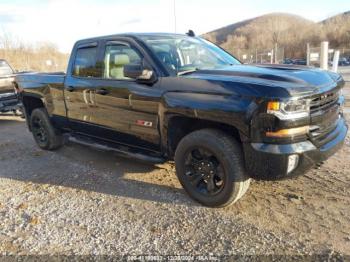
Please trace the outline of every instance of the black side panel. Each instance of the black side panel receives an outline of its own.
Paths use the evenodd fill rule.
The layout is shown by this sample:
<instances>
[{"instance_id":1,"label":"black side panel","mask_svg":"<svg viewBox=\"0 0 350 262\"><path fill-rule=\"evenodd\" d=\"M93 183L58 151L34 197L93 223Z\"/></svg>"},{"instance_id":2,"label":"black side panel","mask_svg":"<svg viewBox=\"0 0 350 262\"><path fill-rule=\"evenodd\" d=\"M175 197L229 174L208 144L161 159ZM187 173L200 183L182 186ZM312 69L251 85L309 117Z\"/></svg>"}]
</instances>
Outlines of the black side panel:
<instances>
[{"instance_id":1,"label":"black side panel","mask_svg":"<svg viewBox=\"0 0 350 262\"><path fill-rule=\"evenodd\" d=\"M138 137L130 135L130 134L122 132L118 132L117 130L94 124L85 122L79 121L70 120L70 124L75 133L91 137L108 142L108 141L114 143L128 147L130 146L136 148L144 150L146 149L151 152L158 153L159 151L159 147L158 145Z\"/></svg>"}]
</instances>

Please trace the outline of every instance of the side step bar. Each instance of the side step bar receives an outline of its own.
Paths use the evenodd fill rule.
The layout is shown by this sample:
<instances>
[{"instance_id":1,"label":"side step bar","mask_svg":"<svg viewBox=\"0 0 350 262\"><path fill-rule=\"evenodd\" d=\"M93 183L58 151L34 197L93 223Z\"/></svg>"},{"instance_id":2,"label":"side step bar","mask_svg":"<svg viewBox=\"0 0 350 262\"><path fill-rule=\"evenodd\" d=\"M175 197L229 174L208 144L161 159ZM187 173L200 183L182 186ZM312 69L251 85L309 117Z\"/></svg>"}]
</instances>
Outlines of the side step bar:
<instances>
[{"instance_id":1,"label":"side step bar","mask_svg":"<svg viewBox=\"0 0 350 262\"><path fill-rule=\"evenodd\" d=\"M94 139L80 135L76 134L71 134L67 136L68 141L101 150L106 151L112 151L122 156L135 159L135 158L142 161L149 162L155 164L160 164L166 162L166 159L152 152L145 150L120 145L116 143L111 144L98 139Z\"/></svg>"}]
</instances>

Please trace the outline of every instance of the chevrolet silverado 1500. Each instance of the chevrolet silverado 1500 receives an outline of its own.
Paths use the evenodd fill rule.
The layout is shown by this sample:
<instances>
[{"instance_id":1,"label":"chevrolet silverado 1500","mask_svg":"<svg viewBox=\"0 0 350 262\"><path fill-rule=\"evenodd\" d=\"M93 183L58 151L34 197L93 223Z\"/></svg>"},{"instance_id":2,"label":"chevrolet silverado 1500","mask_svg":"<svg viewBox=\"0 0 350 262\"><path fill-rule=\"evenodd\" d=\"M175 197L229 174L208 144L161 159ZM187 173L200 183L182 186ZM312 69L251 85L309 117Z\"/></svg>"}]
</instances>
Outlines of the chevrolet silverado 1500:
<instances>
[{"instance_id":1,"label":"chevrolet silverado 1500","mask_svg":"<svg viewBox=\"0 0 350 262\"><path fill-rule=\"evenodd\" d=\"M244 65L222 49L203 39L189 35L167 34L122 34L81 40L74 45L66 74L29 73L16 76L16 84L20 92L29 128L41 149L53 150L62 146L67 136L84 144L97 145L134 157L155 162L175 161L177 175L183 187L192 198L207 206L223 206L233 203L243 196L248 189L250 178L269 180L288 178L304 173L336 152L342 145L348 129L342 114L342 105L344 101L341 90L344 84L342 77L335 73L302 66L278 65Z\"/></svg>"}]
</instances>

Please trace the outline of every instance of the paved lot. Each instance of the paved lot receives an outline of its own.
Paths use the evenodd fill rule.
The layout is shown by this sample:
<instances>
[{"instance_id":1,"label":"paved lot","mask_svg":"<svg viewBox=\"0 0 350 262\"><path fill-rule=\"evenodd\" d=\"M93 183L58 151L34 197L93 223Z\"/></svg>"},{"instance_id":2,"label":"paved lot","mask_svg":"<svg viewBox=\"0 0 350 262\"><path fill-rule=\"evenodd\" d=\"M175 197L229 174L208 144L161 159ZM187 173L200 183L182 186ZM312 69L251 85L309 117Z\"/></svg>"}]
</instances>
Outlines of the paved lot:
<instances>
[{"instance_id":1,"label":"paved lot","mask_svg":"<svg viewBox=\"0 0 350 262\"><path fill-rule=\"evenodd\" d=\"M37 148L23 121L18 118L0 115L0 254L95 254L114 255L137 254L207 254L222 255L243 254L247 255L262 254L325 254L350 255L350 138L348 137L342 150L320 168L294 180L275 182L263 182L253 181L249 191L236 205L223 209L210 209L198 205L187 197L177 181L172 165L155 166L120 157L112 153L99 151L71 143L56 152L46 152Z\"/></svg>"}]
</instances>

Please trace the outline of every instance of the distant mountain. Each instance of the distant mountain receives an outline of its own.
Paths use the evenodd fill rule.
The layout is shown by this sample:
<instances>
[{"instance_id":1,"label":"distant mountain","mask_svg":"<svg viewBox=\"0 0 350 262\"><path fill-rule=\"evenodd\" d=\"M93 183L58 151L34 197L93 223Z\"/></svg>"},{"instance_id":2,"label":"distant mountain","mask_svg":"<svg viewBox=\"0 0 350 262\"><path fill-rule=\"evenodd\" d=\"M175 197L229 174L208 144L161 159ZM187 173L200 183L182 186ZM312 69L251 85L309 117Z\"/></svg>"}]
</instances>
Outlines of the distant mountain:
<instances>
[{"instance_id":1,"label":"distant mountain","mask_svg":"<svg viewBox=\"0 0 350 262\"><path fill-rule=\"evenodd\" d=\"M276 21L276 23L280 23L286 30L292 25L297 25L301 27L304 26L309 26L310 24L314 24L314 22L303 18L299 16L286 13L273 13L269 14L246 20L223 27L207 33L202 36L209 38L215 37L216 43L221 44L226 41L229 36L240 35L249 35L252 31L257 32L261 32L265 31L267 25L273 21Z\"/></svg>"},{"instance_id":2,"label":"distant mountain","mask_svg":"<svg viewBox=\"0 0 350 262\"><path fill-rule=\"evenodd\" d=\"M202 35L205 38L222 46L223 48L236 55L243 50L247 50L251 52L258 52L261 50L271 50L277 46L284 49L284 57L301 57L305 56L306 48L306 44L309 43L313 46L319 46L320 42L324 40L329 40L331 48L336 48L341 46L350 48L350 11L337 15L329 18L319 23L308 20L302 17L286 13L273 13L246 20L226 26Z\"/></svg>"},{"instance_id":3,"label":"distant mountain","mask_svg":"<svg viewBox=\"0 0 350 262\"><path fill-rule=\"evenodd\" d=\"M324 34L324 39L329 41L332 48L336 48L349 49L350 52L350 11L348 11L331 17L319 23L320 27L321 27ZM346 54L350 56L350 53Z\"/></svg>"},{"instance_id":4,"label":"distant mountain","mask_svg":"<svg viewBox=\"0 0 350 262\"><path fill-rule=\"evenodd\" d=\"M350 11L346 11L348 12L344 12L328 18L320 22L322 24L329 22L334 22L334 20L340 19L344 19L346 20L350 18Z\"/></svg>"}]
</instances>

